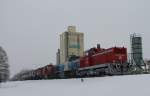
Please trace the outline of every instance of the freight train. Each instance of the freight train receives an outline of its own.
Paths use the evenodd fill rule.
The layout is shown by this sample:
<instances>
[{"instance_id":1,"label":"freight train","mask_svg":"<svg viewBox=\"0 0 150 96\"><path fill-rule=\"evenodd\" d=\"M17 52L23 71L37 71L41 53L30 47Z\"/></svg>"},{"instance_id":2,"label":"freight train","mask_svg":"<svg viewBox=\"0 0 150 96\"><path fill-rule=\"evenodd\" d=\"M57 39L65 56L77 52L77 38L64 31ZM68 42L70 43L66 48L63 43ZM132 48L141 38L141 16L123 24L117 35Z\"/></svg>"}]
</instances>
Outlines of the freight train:
<instances>
[{"instance_id":1,"label":"freight train","mask_svg":"<svg viewBox=\"0 0 150 96\"><path fill-rule=\"evenodd\" d=\"M127 61L127 48L121 47L114 47L106 49L104 48L100 48L100 46L98 43L97 47L92 48L84 52L84 56L80 57L73 55L71 56L66 64L60 64L56 65L50 64L46 66L33 70L27 71L21 74L17 75L12 79L15 80L32 80L45 79L64 78L69 78L88 77L94 76L113 75L119 75L128 73L129 65Z\"/></svg>"}]
</instances>

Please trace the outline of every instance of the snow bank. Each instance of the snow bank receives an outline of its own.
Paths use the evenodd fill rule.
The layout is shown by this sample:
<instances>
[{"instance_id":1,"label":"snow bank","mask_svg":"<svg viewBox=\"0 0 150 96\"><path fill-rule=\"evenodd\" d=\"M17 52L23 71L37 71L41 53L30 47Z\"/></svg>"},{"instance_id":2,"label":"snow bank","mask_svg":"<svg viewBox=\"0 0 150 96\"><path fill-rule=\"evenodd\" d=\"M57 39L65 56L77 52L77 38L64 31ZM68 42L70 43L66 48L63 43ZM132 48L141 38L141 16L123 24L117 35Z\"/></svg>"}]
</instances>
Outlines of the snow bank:
<instances>
[{"instance_id":1,"label":"snow bank","mask_svg":"<svg viewBox=\"0 0 150 96\"><path fill-rule=\"evenodd\" d=\"M28 81L22 81L12 82L2 83L0 89L0 96L150 96L150 75L133 75L131 76L117 76L107 77L91 78L87 78L82 82L81 83L81 79L70 79L64 80L66 79L60 80L46 80Z\"/></svg>"}]
</instances>

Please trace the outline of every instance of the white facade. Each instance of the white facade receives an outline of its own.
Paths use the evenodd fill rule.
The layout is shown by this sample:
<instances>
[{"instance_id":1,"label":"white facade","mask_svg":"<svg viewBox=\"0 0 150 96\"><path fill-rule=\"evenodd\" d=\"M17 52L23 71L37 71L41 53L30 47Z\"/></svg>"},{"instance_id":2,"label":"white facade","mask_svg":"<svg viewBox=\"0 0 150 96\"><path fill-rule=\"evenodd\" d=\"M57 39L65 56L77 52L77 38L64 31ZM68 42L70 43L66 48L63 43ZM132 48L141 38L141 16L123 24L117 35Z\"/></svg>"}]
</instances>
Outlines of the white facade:
<instances>
[{"instance_id":1,"label":"white facade","mask_svg":"<svg viewBox=\"0 0 150 96\"><path fill-rule=\"evenodd\" d=\"M65 64L68 60L71 55L80 56L84 55L83 54L84 48L84 34L80 32L76 32L76 27L74 26L68 26L68 30L60 35L60 62L61 64Z\"/></svg>"}]
</instances>

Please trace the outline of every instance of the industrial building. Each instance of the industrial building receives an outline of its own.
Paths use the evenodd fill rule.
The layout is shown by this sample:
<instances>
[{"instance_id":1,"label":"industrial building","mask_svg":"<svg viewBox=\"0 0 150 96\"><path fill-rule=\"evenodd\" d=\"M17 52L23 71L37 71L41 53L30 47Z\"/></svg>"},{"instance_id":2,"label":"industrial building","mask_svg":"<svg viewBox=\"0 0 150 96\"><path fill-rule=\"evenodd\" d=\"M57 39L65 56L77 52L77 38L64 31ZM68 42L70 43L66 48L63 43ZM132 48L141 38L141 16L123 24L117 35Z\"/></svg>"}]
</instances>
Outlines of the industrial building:
<instances>
[{"instance_id":1,"label":"industrial building","mask_svg":"<svg viewBox=\"0 0 150 96\"><path fill-rule=\"evenodd\" d=\"M0 47L0 82L7 81L9 77L9 68L8 70L9 67L8 62L8 58L6 52L2 49L4 48Z\"/></svg>"},{"instance_id":2,"label":"industrial building","mask_svg":"<svg viewBox=\"0 0 150 96\"><path fill-rule=\"evenodd\" d=\"M60 55L60 62L58 63L63 64L65 64L69 59L72 55L77 56L83 56L84 46L84 34L80 32L78 32L76 31L76 27L74 26L68 26L68 27L67 31L63 32L60 36L60 54L58 51L58 55ZM56 57L59 59L59 56Z\"/></svg>"},{"instance_id":3,"label":"industrial building","mask_svg":"<svg viewBox=\"0 0 150 96\"><path fill-rule=\"evenodd\" d=\"M140 34L135 33L130 35L131 47L131 64L132 64L138 67L145 66L144 60L143 59L143 55L142 42L142 38Z\"/></svg>"}]
</instances>

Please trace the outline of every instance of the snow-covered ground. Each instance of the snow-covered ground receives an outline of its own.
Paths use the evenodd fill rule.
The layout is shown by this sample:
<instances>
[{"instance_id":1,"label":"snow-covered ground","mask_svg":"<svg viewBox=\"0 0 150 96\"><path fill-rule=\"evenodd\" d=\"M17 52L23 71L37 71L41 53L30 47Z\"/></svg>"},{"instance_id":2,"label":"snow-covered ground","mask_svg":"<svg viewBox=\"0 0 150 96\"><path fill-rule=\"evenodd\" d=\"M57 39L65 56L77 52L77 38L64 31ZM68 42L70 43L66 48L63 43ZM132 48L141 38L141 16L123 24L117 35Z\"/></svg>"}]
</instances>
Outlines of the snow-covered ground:
<instances>
[{"instance_id":1,"label":"snow-covered ground","mask_svg":"<svg viewBox=\"0 0 150 96\"><path fill-rule=\"evenodd\" d=\"M131 76L115 76L107 77L91 78L87 78L82 82L81 83L81 79L70 79L64 80L66 79L60 80L46 80L28 81L24 81L10 82L4 83L0 85L0 96L150 96L150 75L133 75Z\"/></svg>"}]
</instances>

